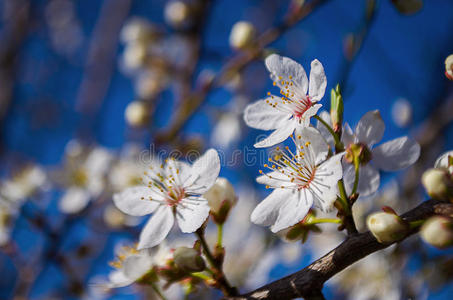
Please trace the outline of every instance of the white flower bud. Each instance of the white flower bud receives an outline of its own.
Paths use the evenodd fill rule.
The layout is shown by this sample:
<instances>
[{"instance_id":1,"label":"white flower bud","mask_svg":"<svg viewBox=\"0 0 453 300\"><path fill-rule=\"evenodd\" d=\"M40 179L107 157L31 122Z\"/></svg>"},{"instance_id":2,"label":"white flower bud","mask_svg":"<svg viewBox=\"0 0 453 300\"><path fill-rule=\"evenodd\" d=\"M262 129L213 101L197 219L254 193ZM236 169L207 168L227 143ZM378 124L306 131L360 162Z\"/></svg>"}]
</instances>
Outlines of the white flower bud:
<instances>
[{"instance_id":1,"label":"white flower bud","mask_svg":"<svg viewBox=\"0 0 453 300\"><path fill-rule=\"evenodd\" d=\"M422 183L425 188L428 195L433 198L441 200L449 200L453 192L453 183L450 175L446 169L442 168L433 168L424 172L422 179Z\"/></svg>"},{"instance_id":2,"label":"white flower bud","mask_svg":"<svg viewBox=\"0 0 453 300\"><path fill-rule=\"evenodd\" d=\"M449 151L444 153L436 160L436 161L434 165L435 168L444 168L448 169L449 173L452 174L453 174L453 151Z\"/></svg>"},{"instance_id":3,"label":"white flower bud","mask_svg":"<svg viewBox=\"0 0 453 300\"><path fill-rule=\"evenodd\" d=\"M448 79L453 80L453 54L452 54L448 56L445 61L445 67L446 71L445 73Z\"/></svg>"},{"instance_id":4,"label":"white flower bud","mask_svg":"<svg viewBox=\"0 0 453 300\"><path fill-rule=\"evenodd\" d=\"M229 41L231 47L235 49L243 49L251 45L255 37L256 31L253 25L249 22L244 21L240 21L235 24L232 29L230 34Z\"/></svg>"},{"instance_id":5,"label":"white flower bud","mask_svg":"<svg viewBox=\"0 0 453 300\"><path fill-rule=\"evenodd\" d=\"M426 221L422 226L420 234L423 240L427 243L438 248L444 248L449 246L453 244L453 225L451 219L441 216L433 216Z\"/></svg>"},{"instance_id":6,"label":"white flower bud","mask_svg":"<svg viewBox=\"0 0 453 300\"><path fill-rule=\"evenodd\" d=\"M146 20L138 17L134 17L125 24L122 29L120 35L120 39L125 43L140 41L147 42L145 41L150 41L156 36L157 32L153 25Z\"/></svg>"},{"instance_id":7,"label":"white flower bud","mask_svg":"<svg viewBox=\"0 0 453 300\"><path fill-rule=\"evenodd\" d=\"M391 243L396 241L403 237L403 235L408 231L408 225L398 216L392 213L384 212L378 212L370 215L367 219L367 224L368 228L377 240L381 243Z\"/></svg>"},{"instance_id":8,"label":"white flower bud","mask_svg":"<svg viewBox=\"0 0 453 300\"><path fill-rule=\"evenodd\" d=\"M405 127L409 125L412 119L412 107L409 101L403 98L400 98L395 101L392 107L392 118L395 124L400 127Z\"/></svg>"},{"instance_id":9,"label":"white flower bud","mask_svg":"<svg viewBox=\"0 0 453 300\"><path fill-rule=\"evenodd\" d=\"M164 13L166 22L176 28L180 28L186 26L189 20L191 10L187 2L181 1L171 1L167 3Z\"/></svg>"},{"instance_id":10,"label":"white flower bud","mask_svg":"<svg viewBox=\"0 0 453 300\"><path fill-rule=\"evenodd\" d=\"M149 119L149 114L147 104L141 101L132 101L127 107L125 113L125 118L128 124L133 127L140 127L146 125Z\"/></svg>"},{"instance_id":11,"label":"white flower bud","mask_svg":"<svg viewBox=\"0 0 453 300\"><path fill-rule=\"evenodd\" d=\"M223 204L228 204L231 208L236 202L236 197L234 189L230 182L225 178L219 177L214 184L208 191L204 193L203 198L207 199L212 212L219 213Z\"/></svg>"},{"instance_id":12,"label":"white flower bud","mask_svg":"<svg viewBox=\"0 0 453 300\"><path fill-rule=\"evenodd\" d=\"M124 67L128 70L135 70L143 66L144 63L146 59L147 53L146 45L143 43L138 42L128 43L124 50L122 59L123 61Z\"/></svg>"},{"instance_id":13,"label":"white flower bud","mask_svg":"<svg viewBox=\"0 0 453 300\"><path fill-rule=\"evenodd\" d=\"M174 261L177 266L183 270L187 272L199 272L205 270L205 263L203 259L198 251L192 248L186 247L178 247L174 252Z\"/></svg>"},{"instance_id":14,"label":"white flower bud","mask_svg":"<svg viewBox=\"0 0 453 300\"><path fill-rule=\"evenodd\" d=\"M142 99L149 99L153 97L162 90L164 84L164 80L162 79L162 75L160 76L154 73L149 72L145 72L140 74L137 80L135 86L136 95Z\"/></svg>"}]
</instances>

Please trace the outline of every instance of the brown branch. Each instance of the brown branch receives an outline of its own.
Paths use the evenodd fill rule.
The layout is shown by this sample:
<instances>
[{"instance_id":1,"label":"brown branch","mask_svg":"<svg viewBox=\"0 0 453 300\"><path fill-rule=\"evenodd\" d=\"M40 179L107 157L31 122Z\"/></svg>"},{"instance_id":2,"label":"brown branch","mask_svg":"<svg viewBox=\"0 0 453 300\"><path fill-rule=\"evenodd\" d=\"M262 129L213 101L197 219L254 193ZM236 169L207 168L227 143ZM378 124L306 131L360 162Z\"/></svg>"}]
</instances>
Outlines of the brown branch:
<instances>
[{"instance_id":1,"label":"brown branch","mask_svg":"<svg viewBox=\"0 0 453 300\"><path fill-rule=\"evenodd\" d=\"M377 241L370 232L366 232L348 237L344 242L321 258L315 261L304 269L245 294L238 297L231 297L226 299L287 299L303 297L306 299L315 299L319 298L324 283L333 276L354 263L370 254L383 249L392 244L382 244ZM435 200L430 200L421 204L403 215L402 216L408 222L425 219L439 211L444 211L446 203ZM415 228L400 240L401 241L417 231Z\"/></svg>"}]
</instances>

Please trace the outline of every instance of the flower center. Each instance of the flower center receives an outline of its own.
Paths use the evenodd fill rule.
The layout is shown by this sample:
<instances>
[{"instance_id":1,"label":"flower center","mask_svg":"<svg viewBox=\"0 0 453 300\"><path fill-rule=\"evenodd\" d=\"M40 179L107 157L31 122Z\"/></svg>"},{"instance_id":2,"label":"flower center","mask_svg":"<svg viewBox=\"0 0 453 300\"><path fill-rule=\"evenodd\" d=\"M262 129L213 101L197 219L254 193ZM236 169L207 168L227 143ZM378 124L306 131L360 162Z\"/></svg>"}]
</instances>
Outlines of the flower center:
<instances>
[{"instance_id":1,"label":"flower center","mask_svg":"<svg viewBox=\"0 0 453 300\"><path fill-rule=\"evenodd\" d=\"M168 206L172 207L177 206L180 201L184 198L185 193L183 188L181 187L176 186L174 187L170 187L167 192L167 196L166 201Z\"/></svg>"}]
</instances>

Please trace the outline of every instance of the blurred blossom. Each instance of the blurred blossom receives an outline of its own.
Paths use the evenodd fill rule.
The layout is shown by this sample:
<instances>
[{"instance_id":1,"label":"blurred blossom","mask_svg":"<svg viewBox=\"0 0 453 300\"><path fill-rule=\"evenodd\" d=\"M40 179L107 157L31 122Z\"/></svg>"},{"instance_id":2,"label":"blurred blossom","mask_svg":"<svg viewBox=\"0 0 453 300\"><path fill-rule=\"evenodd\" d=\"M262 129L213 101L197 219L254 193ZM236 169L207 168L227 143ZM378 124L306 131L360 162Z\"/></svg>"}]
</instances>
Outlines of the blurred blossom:
<instances>
[{"instance_id":1,"label":"blurred blossom","mask_svg":"<svg viewBox=\"0 0 453 300\"><path fill-rule=\"evenodd\" d=\"M191 22L191 7L188 2L177 0L172 1L168 1L165 7L164 13L165 19L167 23L175 28L179 29L181 28L185 28L189 26Z\"/></svg>"},{"instance_id":2,"label":"blurred blossom","mask_svg":"<svg viewBox=\"0 0 453 300\"><path fill-rule=\"evenodd\" d=\"M212 133L211 142L217 147L221 148L226 149L237 142L241 136L241 121L240 116L234 113L226 113L221 116L219 120L215 126Z\"/></svg>"},{"instance_id":3,"label":"blurred blossom","mask_svg":"<svg viewBox=\"0 0 453 300\"><path fill-rule=\"evenodd\" d=\"M101 147L95 147L93 148L81 145L78 140L71 140L66 147L64 168L61 170L57 171L55 180L66 189L59 203L60 210L65 213L78 213L87 206L89 201L98 197L104 189L105 183L105 176L111 163L112 156L107 150Z\"/></svg>"},{"instance_id":4,"label":"blurred blossom","mask_svg":"<svg viewBox=\"0 0 453 300\"><path fill-rule=\"evenodd\" d=\"M147 45L143 43L139 42L133 42L126 45L123 53L122 60L124 66L127 71L135 71L144 65L147 55Z\"/></svg>"},{"instance_id":5,"label":"blurred blossom","mask_svg":"<svg viewBox=\"0 0 453 300\"><path fill-rule=\"evenodd\" d=\"M129 103L126 109L125 114L125 119L129 126L134 127L142 127L146 126L149 122L150 114L149 109L150 109L148 105L143 101L131 101L133 102Z\"/></svg>"},{"instance_id":6,"label":"blurred blossom","mask_svg":"<svg viewBox=\"0 0 453 300\"><path fill-rule=\"evenodd\" d=\"M128 187L135 186L141 184L141 178L144 172L147 168L143 161L140 160L140 154L142 149L138 145L134 144L126 144L117 160L114 163L108 175L109 182L114 192L118 192Z\"/></svg>"},{"instance_id":7,"label":"blurred blossom","mask_svg":"<svg viewBox=\"0 0 453 300\"><path fill-rule=\"evenodd\" d=\"M120 228L124 226L136 226L140 223L141 219L142 218L127 215L122 212L113 204L110 204L105 207L103 215L103 219L105 223L105 224L114 229Z\"/></svg>"},{"instance_id":8,"label":"blurred blossom","mask_svg":"<svg viewBox=\"0 0 453 300\"><path fill-rule=\"evenodd\" d=\"M392 118L395 124L398 126L403 128L408 126L412 120L412 107L409 101L403 98L400 98L395 101L392 107Z\"/></svg>"},{"instance_id":9,"label":"blurred blossom","mask_svg":"<svg viewBox=\"0 0 453 300\"><path fill-rule=\"evenodd\" d=\"M151 70L147 70L139 74L135 83L135 91L137 96L141 99L147 99L145 100L151 99L157 95L161 91L166 87L167 81L165 74L160 74Z\"/></svg>"},{"instance_id":10,"label":"blurred blossom","mask_svg":"<svg viewBox=\"0 0 453 300\"><path fill-rule=\"evenodd\" d=\"M10 179L4 181L0 183L0 193L7 201L14 202L22 202L26 200L31 196L39 189L43 190L49 188L46 174L42 168L36 165L28 165L17 173Z\"/></svg>"},{"instance_id":11,"label":"blurred blossom","mask_svg":"<svg viewBox=\"0 0 453 300\"><path fill-rule=\"evenodd\" d=\"M453 54L452 54L448 56L445 61L445 73L448 79L453 80Z\"/></svg>"},{"instance_id":12,"label":"blurred blossom","mask_svg":"<svg viewBox=\"0 0 453 300\"><path fill-rule=\"evenodd\" d=\"M143 18L137 17L133 17L125 23L120 33L120 38L123 43L131 43L135 42L146 43L151 42L157 38L160 34L157 28L151 23L147 20Z\"/></svg>"},{"instance_id":13,"label":"blurred blossom","mask_svg":"<svg viewBox=\"0 0 453 300\"><path fill-rule=\"evenodd\" d=\"M255 28L252 23L244 21L236 22L232 28L229 39L230 46L234 49L243 49L251 46L255 38L256 32Z\"/></svg>"}]
</instances>

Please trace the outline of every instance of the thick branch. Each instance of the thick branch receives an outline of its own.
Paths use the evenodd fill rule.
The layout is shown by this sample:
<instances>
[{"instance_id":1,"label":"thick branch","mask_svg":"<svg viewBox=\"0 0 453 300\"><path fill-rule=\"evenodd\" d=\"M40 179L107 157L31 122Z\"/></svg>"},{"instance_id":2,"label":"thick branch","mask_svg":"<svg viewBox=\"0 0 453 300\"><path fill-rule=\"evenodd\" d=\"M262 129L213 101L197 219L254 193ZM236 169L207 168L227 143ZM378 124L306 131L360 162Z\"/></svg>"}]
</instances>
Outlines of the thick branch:
<instances>
[{"instance_id":1,"label":"thick branch","mask_svg":"<svg viewBox=\"0 0 453 300\"><path fill-rule=\"evenodd\" d=\"M345 241L336 248L300 271L268 284L251 292L238 297L232 297L227 299L287 299L304 297L310 299L319 294L325 282L333 276L352 264L370 254L383 249L392 244L379 244L370 232L366 232L348 237ZM409 222L424 219L436 213L440 213L445 210L445 203L435 200L429 200L401 216ZM418 230L416 228L400 240L403 240Z\"/></svg>"}]
</instances>

